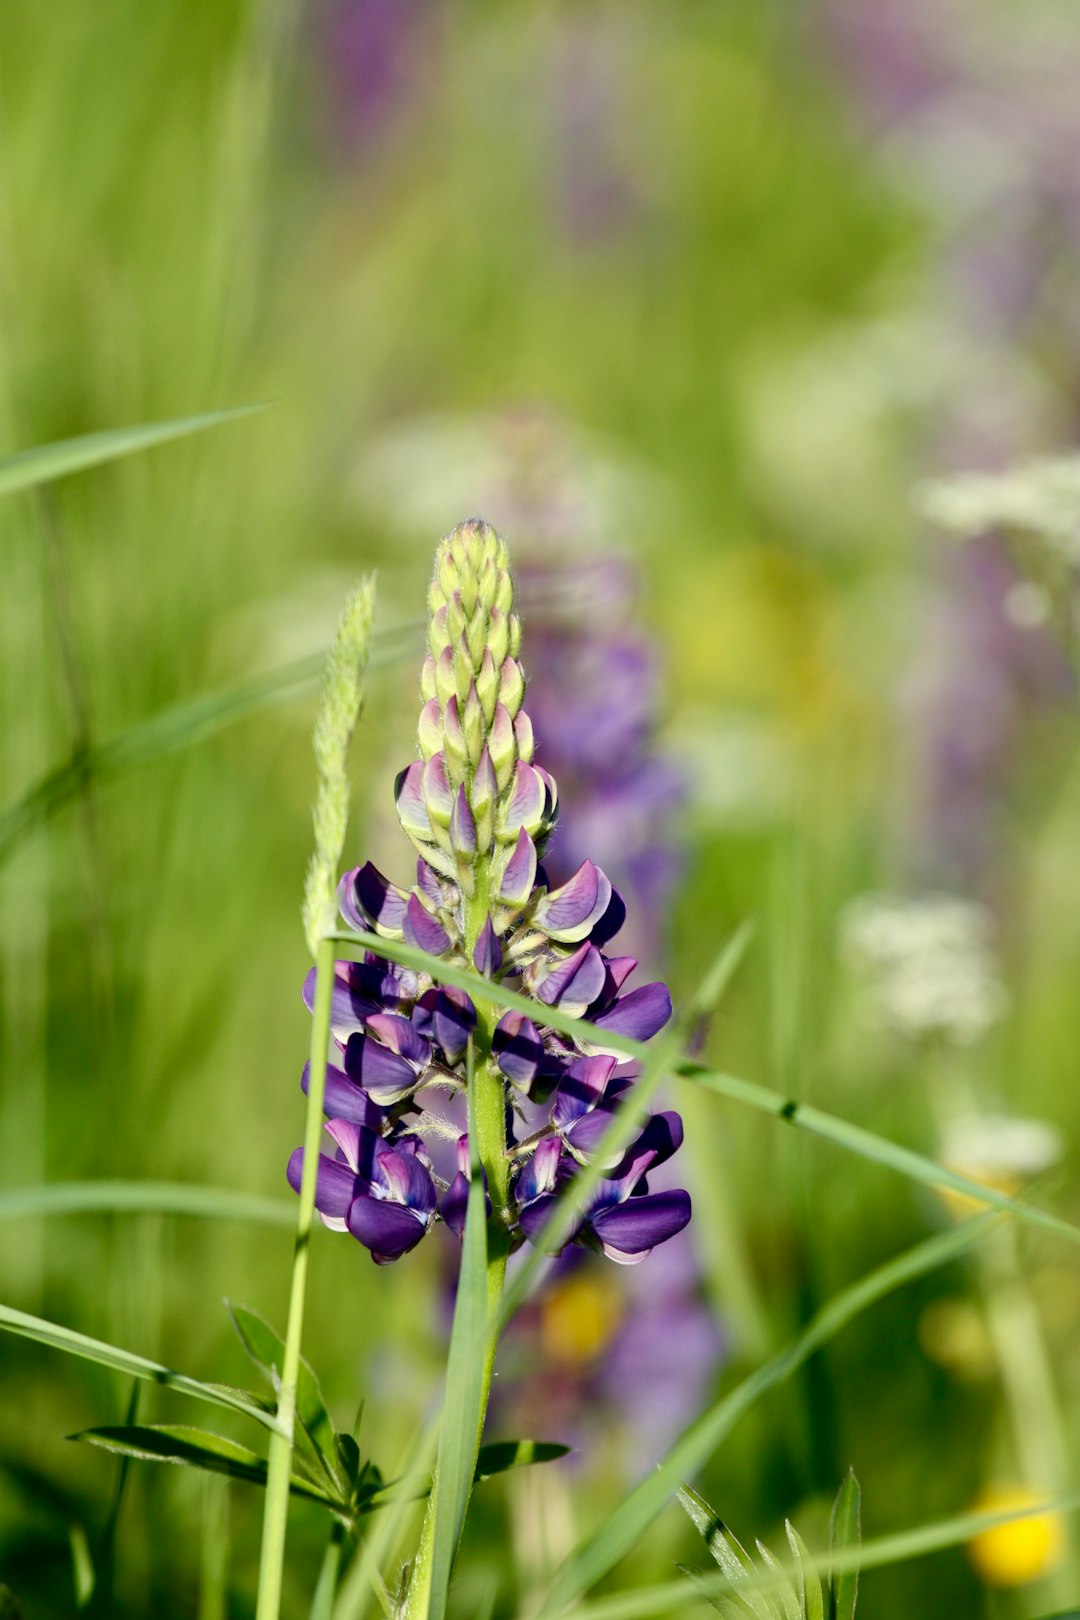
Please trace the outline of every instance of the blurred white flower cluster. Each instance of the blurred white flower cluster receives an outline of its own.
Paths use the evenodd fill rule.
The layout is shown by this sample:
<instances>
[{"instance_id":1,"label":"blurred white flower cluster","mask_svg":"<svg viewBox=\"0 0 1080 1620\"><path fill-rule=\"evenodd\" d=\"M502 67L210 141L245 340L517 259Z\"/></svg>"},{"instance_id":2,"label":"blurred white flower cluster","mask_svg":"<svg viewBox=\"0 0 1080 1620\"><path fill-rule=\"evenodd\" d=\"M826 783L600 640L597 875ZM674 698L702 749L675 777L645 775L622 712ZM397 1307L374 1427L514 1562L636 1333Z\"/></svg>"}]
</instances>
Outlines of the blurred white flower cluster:
<instances>
[{"instance_id":1,"label":"blurred white flower cluster","mask_svg":"<svg viewBox=\"0 0 1080 1620\"><path fill-rule=\"evenodd\" d=\"M874 895L860 897L846 908L841 919L841 942L844 957L863 984L879 1021L910 1038L939 1037L959 1046L973 1043L1004 1013L1007 999L992 944L994 919L984 906L952 896L934 894L903 900Z\"/></svg>"},{"instance_id":2,"label":"blurred white flower cluster","mask_svg":"<svg viewBox=\"0 0 1080 1620\"><path fill-rule=\"evenodd\" d=\"M916 493L916 501L923 517L959 539L972 539L995 529L1017 530L1042 542L1047 549L1072 565L1080 562L1080 455L1062 455L1027 459L998 474L970 473L923 484Z\"/></svg>"},{"instance_id":3,"label":"blurred white flower cluster","mask_svg":"<svg viewBox=\"0 0 1080 1620\"><path fill-rule=\"evenodd\" d=\"M958 1118L947 1129L940 1145L940 1158L949 1167L974 1179L1009 1192L1017 1190L1027 1181L1051 1168L1061 1160L1064 1150L1062 1134L1055 1126L1045 1121L1001 1114L988 1114Z\"/></svg>"}]
</instances>

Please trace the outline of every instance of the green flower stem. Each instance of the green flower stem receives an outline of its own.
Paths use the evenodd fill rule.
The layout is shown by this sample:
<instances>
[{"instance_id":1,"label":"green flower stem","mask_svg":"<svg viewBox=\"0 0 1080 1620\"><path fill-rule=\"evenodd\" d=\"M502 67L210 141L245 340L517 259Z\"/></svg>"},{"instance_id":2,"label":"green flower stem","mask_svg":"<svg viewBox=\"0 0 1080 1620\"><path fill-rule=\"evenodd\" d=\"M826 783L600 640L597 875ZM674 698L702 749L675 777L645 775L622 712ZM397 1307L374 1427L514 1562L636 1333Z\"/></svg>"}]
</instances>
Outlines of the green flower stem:
<instances>
[{"instance_id":1,"label":"green flower stem","mask_svg":"<svg viewBox=\"0 0 1080 1620\"><path fill-rule=\"evenodd\" d=\"M487 1309L487 1334L482 1372L482 1395L473 1456L479 1451L489 1398L498 1339L499 1314L509 1251L508 1216L511 1163L507 1153L504 1083L490 1060L492 1038L499 1013L496 1005L473 994L478 1026L474 1040L475 1063L471 1081L473 1088L473 1115L477 1137L475 1148L483 1170L493 1210L488 1224ZM436 1493L434 1473L402 1620L427 1620L430 1605ZM469 960L488 911L487 872L478 876L477 889L466 916L466 941Z\"/></svg>"},{"instance_id":2,"label":"green flower stem","mask_svg":"<svg viewBox=\"0 0 1080 1620\"><path fill-rule=\"evenodd\" d=\"M326 939L319 941L316 956L316 983L310 1051L310 1072L303 1162L289 1307L277 1411L281 1432L273 1434L270 1443L256 1614L256 1620L279 1620L290 1481L293 1455L296 1400L306 1288L310 1236L313 1222L327 1060L329 1051L331 1003L334 973L334 941Z\"/></svg>"}]
</instances>

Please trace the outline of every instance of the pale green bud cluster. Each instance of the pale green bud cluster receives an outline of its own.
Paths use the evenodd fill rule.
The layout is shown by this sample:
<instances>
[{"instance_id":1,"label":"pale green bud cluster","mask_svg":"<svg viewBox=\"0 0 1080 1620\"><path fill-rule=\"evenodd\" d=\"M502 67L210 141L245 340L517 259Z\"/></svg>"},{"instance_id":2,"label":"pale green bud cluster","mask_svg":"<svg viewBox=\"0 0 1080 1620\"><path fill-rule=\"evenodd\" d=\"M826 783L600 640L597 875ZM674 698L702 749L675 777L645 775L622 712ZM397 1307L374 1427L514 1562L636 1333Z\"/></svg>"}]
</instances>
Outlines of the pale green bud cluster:
<instances>
[{"instance_id":1,"label":"pale green bud cluster","mask_svg":"<svg viewBox=\"0 0 1080 1620\"><path fill-rule=\"evenodd\" d=\"M319 940L333 931L337 923L336 885L346 834L349 806L348 755L351 738L362 707L364 692L363 678L369 655L375 611L375 575L367 574L348 598L325 663L313 739L317 771L317 789L313 817L315 848L308 870L302 912L307 942L314 955Z\"/></svg>"},{"instance_id":2,"label":"pale green bud cluster","mask_svg":"<svg viewBox=\"0 0 1080 1620\"><path fill-rule=\"evenodd\" d=\"M535 845L545 840L555 820L555 786L548 774L532 767L535 740L524 705L525 679L519 659L522 626L513 609L514 596L507 549L494 530L478 518L459 525L438 547L429 595L429 651L421 677L422 708L418 728L420 759L399 780L398 808L403 827L430 866L471 896L475 891L475 870L481 860L491 863L494 896L523 828Z\"/></svg>"}]
</instances>

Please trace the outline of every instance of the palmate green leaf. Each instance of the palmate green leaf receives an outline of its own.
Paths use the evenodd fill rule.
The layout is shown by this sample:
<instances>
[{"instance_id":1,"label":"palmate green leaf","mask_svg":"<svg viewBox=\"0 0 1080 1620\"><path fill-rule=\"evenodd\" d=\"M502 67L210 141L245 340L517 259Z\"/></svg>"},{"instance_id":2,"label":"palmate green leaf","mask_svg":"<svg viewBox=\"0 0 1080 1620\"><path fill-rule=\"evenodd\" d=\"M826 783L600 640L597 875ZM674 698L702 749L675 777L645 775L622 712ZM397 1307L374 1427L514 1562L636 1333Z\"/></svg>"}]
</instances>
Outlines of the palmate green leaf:
<instances>
[{"instance_id":1,"label":"palmate green leaf","mask_svg":"<svg viewBox=\"0 0 1080 1620\"><path fill-rule=\"evenodd\" d=\"M453 1566L464 1522L478 1456L483 1405L485 1348L489 1331L487 1277L488 1254L484 1180L478 1163L474 1163L468 1198L458 1288L450 1340L434 1490L434 1518L428 1620L443 1620ZM470 1084L470 1139L475 1154L478 1137L471 1106L474 1091Z\"/></svg>"},{"instance_id":2,"label":"palmate green leaf","mask_svg":"<svg viewBox=\"0 0 1080 1620\"><path fill-rule=\"evenodd\" d=\"M806 1131L921 1184L962 1193L981 1206L1002 1211L1075 1244L1080 1244L1080 1226L1002 1193L859 1126L754 1083L712 1069L682 1057L672 1065L680 1077ZM484 978L466 968L447 963L404 942L343 931L331 936L336 944L360 952L369 951L385 959L427 973L438 982L455 986L537 1019L537 1002ZM664 1037L650 1045L603 1030L585 1020L544 1007L544 1025L648 1064L655 1063ZM732 963L744 946L748 931L741 929L719 958L712 974L721 990ZM508 1295L514 1305L520 1302L520 1270ZM576 1177L568 1188L578 1189L585 1177ZM542 1264L535 1251L528 1257L531 1265ZM639 1095L645 1074L635 1089ZM682 1022L694 1015L693 1007Z\"/></svg>"},{"instance_id":3,"label":"palmate green leaf","mask_svg":"<svg viewBox=\"0 0 1080 1620\"><path fill-rule=\"evenodd\" d=\"M778 1609L777 1620L803 1620L803 1604L776 1556L758 1539L756 1545L761 1564L776 1582L776 1602Z\"/></svg>"},{"instance_id":4,"label":"palmate green leaf","mask_svg":"<svg viewBox=\"0 0 1080 1620\"><path fill-rule=\"evenodd\" d=\"M258 1453L230 1439L202 1429L183 1425L125 1425L93 1428L70 1436L73 1441L88 1443L124 1457L192 1467L266 1486L267 1462ZM311 1481L294 1474L290 1483L291 1493L346 1513L349 1506Z\"/></svg>"},{"instance_id":5,"label":"palmate green leaf","mask_svg":"<svg viewBox=\"0 0 1080 1620\"><path fill-rule=\"evenodd\" d=\"M140 452L151 447L249 416L266 408L262 405L248 405L166 421L92 433L25 450L0 459L0 496L8 495Z\"/></svg>"},{"instance_id":6,"label":"palmate green leaf","mask_svg":"<svg viewBox=\"0 0 1080 1620\"><path fill-rule=\"evenodd\" d=\"M753 1585L754 1570L750 1558L713 1509L696 1491L684 1484L678 1490L677 1499L701 1535L710 1554L731 1584L731 1592L713 1602L723 1613L754 1616L756 1620L776 1620L776 1611L763 1593L758 1592ZM684 1570L688 1575L697 1576L697 1571Z\"/></svg>"},{"instance_id":7,"label":"palmate green leaf","mask_svg":"<svg viewBox=\"0 0 1080 1620\"><path fill-rule=\"evenodd\" d=\"M296 1415L320 1457L329 1476L342 1486L334 1426L329 1415L317 1376L307 1359L301 1356L297 1382ZM246 1352L267 1377L276 1392L279 1386L279 1372L284 1356L284 1342L271 1326L256 1313L246 1307L226 1301L226 1308Z\"/></svg>"},{"instance_id":8,"label":"palmate green leaf","mask_svg":"<svg viewBox=\"0 0 1080 1620\"><path fill-rule=\"evenodd\" d=\"M132 1377L151 1382L244 1414L271 1431L278 1431L277 1418L248 1393L201 1381L134 1353L82 1334L64 1326L0 1304L0 1328L78 1357L95 1362Z\"/></svg>"},{"instance_id":9,"label":"palmate green leaf","mask_svg":"<svg viewBox=\"0 0 1080 1620\"><path fill-rule=\"evenodd\" d=\"M558 1571L535 1620L554 1620L629 1553L682 1483L704 1465L740 1419L760 1397L786 1379L855 1317L898 1287L936 1269L965 1252L997 1225L997 1217L983 1216L948 1229L901 1254L835 1296L820 1309L801 1333L698 1418L683 1434L660 1465L625 1496L607 1522L573 1552Z\"/></svg>"},{"instance_id":10,"label":"palmate green leaf","mask_svg":"<svg viewBox=\"0 0 1080 1620\"><path fill-rule=\"evenodd\" d=\"M861 1538L860 1513L860 1488L853 1470L849 1470L835 1501L831 1522L830 1547L830 1563L839 1555L858 1550ZM829 1620L854 1620L858 1588L858 1566L852 1569L833 1574L830 1581Z\"/></svg>"}]
</instances>

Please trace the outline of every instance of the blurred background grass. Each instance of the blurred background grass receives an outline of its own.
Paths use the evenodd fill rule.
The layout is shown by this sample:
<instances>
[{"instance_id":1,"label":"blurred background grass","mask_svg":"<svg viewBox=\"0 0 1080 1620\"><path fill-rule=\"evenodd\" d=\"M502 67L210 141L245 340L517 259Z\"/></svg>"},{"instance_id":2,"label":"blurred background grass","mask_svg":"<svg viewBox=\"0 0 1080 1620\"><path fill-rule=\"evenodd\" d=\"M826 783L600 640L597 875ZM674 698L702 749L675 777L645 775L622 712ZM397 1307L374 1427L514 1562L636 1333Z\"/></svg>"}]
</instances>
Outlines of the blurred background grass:
<instances>
[{"instance_id":1,"label":"blurred background grass","mask_svg":"<svg viewBox=\"0 0 1080 1620\"><path fill-rule=\"evenodd\" d=\"M384 628L417 620L434 540L476 504L454 427L533 410L618 478L597 526L641 570L640 617L663 649L667 736L688 774L684 877L668 930L676 1000L744 916L757 919L757 941L708 1039L715 1062L935 1152L934 1094L961 1085L985 1106L1075 1127L1079 878L1073 680L1044 626L1023 637L1002 607L1015 580L997 543L960 554L919 526L910 499L917 478L1072 443L1077 411L1077 202L1070 189L1068 72L1080 62L1080 24L1065 3L706 5L443 4L206 0L189 7L9 0L0 12L0 450L233 404L269 401L263 414L1 504L4 804L73 752L179 701L273 669L326 645L346 583L376 564ZM301 1127L297 1080L307 1037L298 902L309 843L309 700L272 707L190 750L98 784L10 853L0 887L5 1178L12 1187L91 1176L160 1177L277 1193ZM880 1305L733 1434L702 1487L744 1541L798 1514L810 1537L849 1462L859 1472L869 1535L956 1512L1017 1467L975 1271L958 1268ZM686 1097L699 1254L723 1343L711 1388L792 1332L828 1294L946 1218L905 1184L713 1098ZM207 1377L246 1378L222 1297L284 1320L288 1233L149 1216L78 1216L0 1226L4 1299ZM34 1616L71 1613L70 1524L101 1529L116 1480L110 1460L66 1444L65 1433L121 1418L129 1395L113 1377L13 1340L0 1345L0 1575ZM992 904L1010 1009L983 1041L957 1052L867 1028L837 949L842 908L861 892L944 887ZM431 1394L447 1332L436 1254L377 1272L351 1243L317 1243L307 1341L340 1423L365 1394L364 1444L391 1469ZM459 1614L479 1613L490 1580L508 1616L567 1536L655 1459L610 1439L545 1483L485 1488L456 1589ZM128 1615L214 1614L214 1579L199 1584L200 1548L222 1505L192 1477L148 1468L133 1473L120 1521L116 1611ZM409 752L419 635L375 673L355 754L358 809L348 855L388 860L390 782ZM1080 1591L982 1583L960 1550L866 1578L868 1616L1033 1616ZM1072 1255L1027 1236L1022 1243L1060 1388L1065 1453L1076 1439L1078 1286ZM231 1490L231 1614L249 1613L261 1502L241 1485ZM663 1579L692 1542L673 1510L618 1579ZM321 1525L297 1507L287 1601L301 1615L315 1578ZM151 1394L143 1417L175 1410Z\"/></svg>"}]
</instances>

